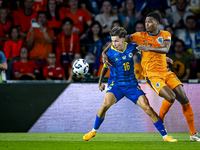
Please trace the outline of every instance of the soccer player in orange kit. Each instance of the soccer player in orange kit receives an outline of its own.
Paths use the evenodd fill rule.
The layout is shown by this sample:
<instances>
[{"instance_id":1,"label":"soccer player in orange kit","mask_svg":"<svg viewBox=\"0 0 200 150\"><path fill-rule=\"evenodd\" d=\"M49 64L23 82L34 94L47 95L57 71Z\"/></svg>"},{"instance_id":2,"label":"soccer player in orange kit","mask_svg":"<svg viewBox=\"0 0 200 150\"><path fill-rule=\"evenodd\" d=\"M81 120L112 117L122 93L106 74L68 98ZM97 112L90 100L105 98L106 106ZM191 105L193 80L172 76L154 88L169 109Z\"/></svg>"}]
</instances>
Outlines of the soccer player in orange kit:
<instances>
[{"instance_id":1,"label":"soccer player in orange kit","mask_svg":"<svg viewBox=\"0 0 200 150\"><path fill-rule=\"evenodd\" d=\"M190 132L190 137L191 141L196 141L200 142L200 138L196 132L195 127L194 120L193 111L188 98L183 88L183 85L174 73L168 68L166 60L166 54L168 53L171 43L171 36L169 32L165 31L159 29L160 16L157 13L153 12L148 14L145 23L146 32L137 32L126 37L126 41L139 44L137 48L142 51L142 61L141 63L143 70L142 74L145 78L146 83L154 90L156 94L164 98L160 111L159 116L164 123L164 117L171 107L176 98L182 106L182 110L187 122ZM105 53L107 49L102 53L106 65L110 65L110 64Z\"/></svg>"}]
</instances>

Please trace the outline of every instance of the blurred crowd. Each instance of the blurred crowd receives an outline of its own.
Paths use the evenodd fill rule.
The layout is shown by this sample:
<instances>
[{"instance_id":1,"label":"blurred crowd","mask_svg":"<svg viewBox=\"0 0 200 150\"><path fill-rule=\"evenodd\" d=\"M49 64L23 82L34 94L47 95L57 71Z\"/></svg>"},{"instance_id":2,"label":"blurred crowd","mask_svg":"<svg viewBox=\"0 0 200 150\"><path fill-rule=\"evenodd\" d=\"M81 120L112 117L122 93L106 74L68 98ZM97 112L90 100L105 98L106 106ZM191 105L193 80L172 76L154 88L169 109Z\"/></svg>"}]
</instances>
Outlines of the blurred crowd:
<instances>
[{"instance_id":1,"label":"blurred crowd","mask_svg":"<svg viewBox=\"0 0 200 150\"><path fill-rule=\"evenodd\" d=\"M6 73L7 80L55 80L53 79L67 80L67 82L72 82L86 77L96 77L100 76L101 69L103 65L101 55L102 51L111 41L109 34L111 28L117 26L123 26L129 34L137 32L145 31L145 27L144 23L146 15L151 12L156 12L161 16L161 21L159 27L160 30L168 30L171 34L171 47L167 56L173 59L174 63L168 66L176 73L179 78L184 80L200 78L200 0L0 0L0 50L3 51L6 57L8 66ZM85 76L75 76L72 70L72 63L79 58L84 58L89 63L90 67L88 74ZM136 79L144 79L140 72L142 72L140 55L134 55Z\"/></svg>"}]
</instances>

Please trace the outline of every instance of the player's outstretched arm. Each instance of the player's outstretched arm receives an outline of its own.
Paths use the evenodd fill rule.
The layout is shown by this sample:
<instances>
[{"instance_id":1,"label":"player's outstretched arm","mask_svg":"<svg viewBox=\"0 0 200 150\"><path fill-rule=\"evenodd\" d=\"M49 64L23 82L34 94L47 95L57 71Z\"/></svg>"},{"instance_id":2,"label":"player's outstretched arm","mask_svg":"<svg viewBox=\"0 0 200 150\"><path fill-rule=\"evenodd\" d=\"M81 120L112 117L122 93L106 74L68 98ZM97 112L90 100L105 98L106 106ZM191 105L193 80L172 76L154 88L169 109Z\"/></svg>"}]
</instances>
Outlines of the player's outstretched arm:
<instances>
[{"instance_id":1,"label":"player's outstretched arm","mask_svg":"<svg viewBox=\"0 0 200 150\"><path fill-rule=\"evenodd\" d=\"M150 51L162 54L167 54L170 48L171 44L171 42L165 41L164 41L162 45L161 43L161 47L148 47L143 45L139 45L137 48L138 50L145 51Z\"/></svg>"},{"instance_id":2,"label":"player's outstretched arm","mask_svg":"<svg viewBox=\"0 0 200 150\"><path fill-rule=\"evenodd\" d=\"M103 67L101 71L101 73L99 81L99 88L101 91L101 92L105 89L105 85L103 83L102 85L103 79L108 70L108 68Z\"/></svg>"},{"instance_id":3,"label":"player's outstretched arm","mask_svg":"<svg viewBox=\"0 0 200 150\"><path fill-rule=\"evenodd\" d=\"M110 67L108 66L113 66L108 62L108 58L107 54L106 54L110 47L111 47L112 43L112 41L104 50L102 53L102 57L104 62L106 65L106 66Z\"/></svg>"}]
</instances>

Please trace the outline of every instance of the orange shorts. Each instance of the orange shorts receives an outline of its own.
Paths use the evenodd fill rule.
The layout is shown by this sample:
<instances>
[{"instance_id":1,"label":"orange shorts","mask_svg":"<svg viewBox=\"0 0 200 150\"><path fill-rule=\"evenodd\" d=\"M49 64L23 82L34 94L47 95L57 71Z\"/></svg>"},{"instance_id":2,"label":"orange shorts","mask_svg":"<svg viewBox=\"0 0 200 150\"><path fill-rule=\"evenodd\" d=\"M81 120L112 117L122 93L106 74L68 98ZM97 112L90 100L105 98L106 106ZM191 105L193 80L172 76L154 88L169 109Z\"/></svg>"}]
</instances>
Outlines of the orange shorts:
<instances>
[{"instance_id":1,"label":"orange shorts","mask_svg":"<svg viewBox=\"0 0 200 150\"><path fill-rule=\"evenodd\" d=\"M159 77L154 77L156 76L149 77L145 77L146 84L147 83L150 87L150 88L154 90L157 95L159 95L160 90L165 86L167 85L170 89L174 89L175 87L179 85L183 85L181 81L177 78L176 74L170 71L168 71L163 77L162 75Z\"/></svg>"}]
</instances>

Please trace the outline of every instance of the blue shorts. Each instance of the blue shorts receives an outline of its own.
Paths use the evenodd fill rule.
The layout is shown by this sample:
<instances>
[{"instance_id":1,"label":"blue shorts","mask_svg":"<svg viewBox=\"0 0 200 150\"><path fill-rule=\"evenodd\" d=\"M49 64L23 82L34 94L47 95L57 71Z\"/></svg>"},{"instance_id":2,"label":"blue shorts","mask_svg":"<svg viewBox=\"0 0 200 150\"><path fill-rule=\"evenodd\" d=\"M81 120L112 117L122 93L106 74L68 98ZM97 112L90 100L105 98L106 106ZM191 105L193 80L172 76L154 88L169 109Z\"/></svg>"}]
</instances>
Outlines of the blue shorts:
<instances>
[{"instance_id":1,"label":"blue shorts","mask_svg":"<svg viewBox=\"0 0 200 150\"><path fill-rule=\"evenodd\" d=\"M136 104L138 100L138 99L141 95L145 95L145 94L141 89L139 85L136 85L131 87L123 86L109 85L108 88L107 92L109 92L113 93L117 100L117 102L125 96L130 100Z\"/></svg>"}]
</instances>

